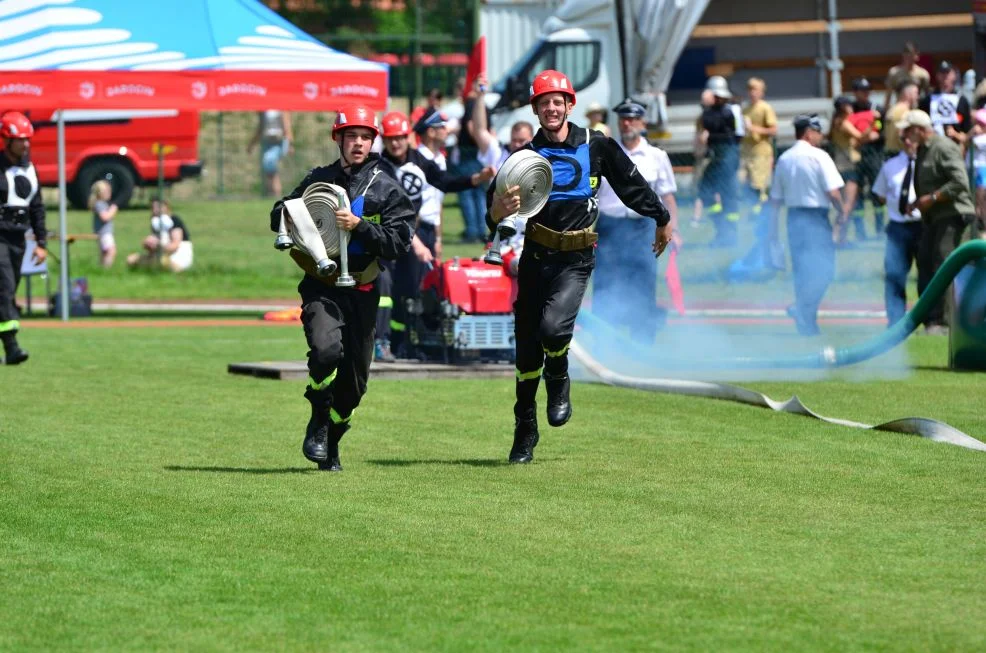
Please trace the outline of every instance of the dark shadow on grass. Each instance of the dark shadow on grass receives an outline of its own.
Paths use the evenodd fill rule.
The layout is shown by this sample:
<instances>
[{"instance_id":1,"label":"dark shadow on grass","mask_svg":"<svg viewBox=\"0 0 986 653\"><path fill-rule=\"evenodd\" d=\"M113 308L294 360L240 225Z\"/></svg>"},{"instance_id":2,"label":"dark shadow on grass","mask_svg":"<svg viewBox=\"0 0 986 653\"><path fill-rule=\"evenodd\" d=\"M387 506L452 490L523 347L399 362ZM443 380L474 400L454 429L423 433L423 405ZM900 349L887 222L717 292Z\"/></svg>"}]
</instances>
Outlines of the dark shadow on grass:
<instances>
[{"instance_id":1,"label":"dark shadow on grass","mask_svg":"<svg viewBox=\"0 0 986 653\"><path fill-rule=\"evenodd\" d=\"M404 459L373 459L367 461L369 464L387 467L403 467L427 465L469 466L478 467L496 467L507 466L510 464L506 460L498 459L464 459L454 460L438 459L426 460Z\"/></svg>"},{"instance_id":2,"label":"dark shadow on grass","mask_svg":"<svg viewBox=\"0 0 986 653\"><path fill-rule=\"evenodd\" d=\"M196 472L229 473L254 474L264 475L287 474L304 474L318 471L315 467L305 468L252 468L230 467L208 466L184 466L170 465L163 468L169 471Z\"/></svg>"},{"instance_id":3,"label":"dark shadow on grass","mask_svg":"<svg viewBox=\"0 0 986 653\"><path fill-rule=\"evenodd\" d=\"M983 374L983 371L971 369L951 368L946 365L939 366L925 365L912 366L914 367L912 369L919 371L944 372L963 374Z\"/></svg>"}]
</instances>

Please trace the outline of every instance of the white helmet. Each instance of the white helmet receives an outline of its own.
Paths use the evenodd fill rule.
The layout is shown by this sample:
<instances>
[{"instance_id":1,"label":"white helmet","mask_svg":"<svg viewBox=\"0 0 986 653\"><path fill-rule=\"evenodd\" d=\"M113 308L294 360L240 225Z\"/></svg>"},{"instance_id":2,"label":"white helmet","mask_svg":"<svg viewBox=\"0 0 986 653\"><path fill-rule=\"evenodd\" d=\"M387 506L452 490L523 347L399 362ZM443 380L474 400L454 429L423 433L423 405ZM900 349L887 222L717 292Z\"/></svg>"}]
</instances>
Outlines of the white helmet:
<instances>
[{"instance_id":1,"label":"white helmet","mask_svg":"<svg viewBox=\"0 0 986 653\"><path fill-rule=\"evenodd\" d=\"M712 91L715 96L719 98L729 99L732 98L732 94L729 88L727 80L724 77L716 75L709 78L706 85L706 90Z\"/></svg>"}]
</instances>

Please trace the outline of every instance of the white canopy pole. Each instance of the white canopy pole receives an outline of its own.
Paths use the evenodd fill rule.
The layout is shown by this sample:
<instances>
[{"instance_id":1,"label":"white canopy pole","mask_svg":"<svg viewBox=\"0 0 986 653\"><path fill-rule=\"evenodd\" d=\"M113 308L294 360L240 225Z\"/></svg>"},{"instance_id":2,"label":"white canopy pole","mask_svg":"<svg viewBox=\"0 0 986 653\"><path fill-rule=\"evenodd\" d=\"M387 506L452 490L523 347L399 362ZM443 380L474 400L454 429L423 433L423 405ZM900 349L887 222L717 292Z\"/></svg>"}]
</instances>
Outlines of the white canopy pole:
<instances>
[{"instance_id":1,"label":"white canopy pole","mask_svg":"<svg viewBox=\"0 0 986 653\"><path fill-rule=\"evenodd\" d=\"M829 16L830 56L829 67L831 78L831 90L833 98L842 95L842 82L841 71L843 67L843 63L840 58L839 43L839 34L840 28L837 19L837 0L829 0Z\"/></svg>"},{"instance_id":2,"label":"white canopy pole","mask_svg":"<svg viewBox=\"0 0 986 653\"><path fill-rule=\"evenodd\" d=\"M61 319L67 322L69 318L69 286L67 224L66 170L64 110L59 110L57 122L57 138L59 186L59 220L60 254L59 266L60 270L59 282L60 307Z\"/></svg>"}]
</instances>

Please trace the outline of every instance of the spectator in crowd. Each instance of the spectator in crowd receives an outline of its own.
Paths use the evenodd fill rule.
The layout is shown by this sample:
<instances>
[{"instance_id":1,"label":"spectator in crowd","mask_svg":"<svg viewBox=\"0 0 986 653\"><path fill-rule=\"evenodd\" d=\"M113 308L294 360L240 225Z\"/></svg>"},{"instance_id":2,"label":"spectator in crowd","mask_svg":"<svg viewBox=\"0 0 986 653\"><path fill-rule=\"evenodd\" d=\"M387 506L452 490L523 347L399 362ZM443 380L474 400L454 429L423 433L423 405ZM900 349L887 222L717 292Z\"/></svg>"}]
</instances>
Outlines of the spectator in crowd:
<instances>
[{"instance_id":1,"label":"spectator in crowd","mask_svg":"<svg viewBox=\"0 0 986 653\"><path fill-rule=\"evenodd\" d=\"M882 133L883 122L882 115L870 100L872 87L867 77L858 77L851 82L854 95L853 106L853 124L859 130L865 130L866 125L873 125L869 137L862 139L859 146L860 160L857 165L856 173L858 188L856 201L852 209L853 224L859 229L864 223L864 199L868 194L871 200L875 199L872 194L873 185L884 161L884 147L885 143ZM875 224L874 236L878 237L884 232L885 216L884 206L874 200L873 205ZM857 238L862 240L866 237L864 231L859 231Z\"/></svg>"},{"instance_id":2,"label":"spectator in crowd","mask_svg":"<svg viewBox=\"0 0 986 653\"><path fill-rule=\"evenodd\" d=\"M975 203L977 219L976 226L976 237L983 238L986 233L986 108L976 110L974 114L974 125L971 135L973 154L975 189Z\"/></svg>"},{"instance_id":3,"label":"spectator in crowd","mask_svg":"<svg viewBox=\"0 0 986 653\"><path fill-rule=\"evenodd\" d=\"M754 77L749 79L747 84L749 103L743 112L746 132L742 139L740 157L741 162L740 177L754 206L754 213L759 214L762 204L767 200L774 160L773 140L777 132L777 118L773 108L764 99L767 84L761 79Z\"/></svg>"},{"instance_id":4,"label":"spectator in crowd","mask_svg":"<svg viewBox=\"0 0 986 653\"><path fill-rule=\"evenodd\" d=\"M129 268L158 266L176 273L189 269L193 262L193 247L190 234L182 219L176 214L172 214L170 204L163 200L154 200L152 204L150 224L151 232L142 243L143 253L132 253L126 258Z\"/></svg>"},{"instance_id":5,"label":"spectator in crowd","mask_svg":"<svg viewBox=\"0 0 986 653\"><path fill-rule=\"evenodd\" d=\"M258 143L261 145L261 165L264 181L264 190L266 196L272 194L276 197L282 197L282 184L279 172L280 162L288 154L293 151L293 135L290 114L276 110L266 110L258 114L257 128L247 147L247 152L251 153Z\"/></svg>"},{"instance_id":6,"label":"spectator in crowd","mask_svg":"<svg viewBox=\"0 0 986 653\"><path fill-rule=\"evenodd\" d=\"M118 212L118 206L112 202L112 188L109 182L105 180L98 180L93 184L90 195L88 205L93 215L93 229L98 238L102 267L107 269L112 266L117 252L114 234L114 219Z\"/></svg>"},{"instance_id":7,"label":"spectator in crowd","mask_svg":"<svg viewBox=\"0 0 986 653\"><path fill-rule=\"evenodd\" d=\"M958 73L948 61L942 61L936 71L936 85L929 95L920 100L918 108L930 116L936 132L951 139L964 148L968 133L972 127L971 109L968 100L956 88Z\"/></svg>"},{"instance_id":8,"label":"spectator in crowd","mask_svg":"<svg viewBox=\"0 0 986 653\"><path fill-rule=\"evenodd\" d=\"M834 206L837 215L842 215L844 211L841 189L844 183L832 158L818 146L822 143L822 127L818 116L799 115L794 120L796 143L778 158L771 190L771 214L778 216L781 206L787 206L787 229L794 276L795 302L788 309L800 334L809 336L820 334L817 322L817 310L835 273L835 253L832 230L829 218L829 206Z\"/></svg>"},{"instance_id":9,"label":"spectator in crowd","mask_svg":"<svg viewBox=\"0 0 986 653\"><path fill-rule=\"evenodd\" d=\"M847 237L846 223L849 218L849 213L854 205L858 191L857 165L861 158L859 151L859 143L865 138L869 138L875 134L871 124L866 134L859 131L852 123L850 119L853 114L851 98L839 97L833 102L834 110L828 137L834 162L844 182L844 214L839 216L836 238L838 244L845 244ZM861 217L855 226L857 239L865 237Z\"/></svg>"},{"instance_id":10,"label":"spectator in crowd","mask_svg":"<svg viewBox=\"0 0 986 653\"><path fill-rule=\"evenodd\" d=\"M474 84L474 88L469 89L464 104L464 110L457 142L452 154L450 170L455 176L470 176L480 172L483 167L479 160L479 148L476 138L480 132L472 118L479 93ZM486 206L485 189L485 184L457 193L465 225L462 242L478 242L485 243L487 230L485 222Z\"/></svg>"},{"instance_id":11,"label":"spectator in crowd","mask_svg":"<svg viewBox=\"0 0 986 653\"><path fill-rule=\"evenodd\" d=\"M910 110L917 109L919 98L919 89L917 84L909 79L905 79L896 90L897 102L891 109L884 124L885 132L885 150L888 156L893 156L904 149L897 125Z\"/></svg>"},{"instance_id":12,"label":"spectator in crowd","mask_svg":"<svg viewBox=\"0 0 986 653\"><path fill-rule=\"evenodd\" d=\"M704 110L700 119L701 125L700 140L705 144L707 161L699 186L699 194L703 205L707 206L716 228L716 234L710 247L731 247L737 244L737 224L739 220L737 177L739 162L739 148L737 139L738 121L731 106L732 94L725 79L720 76L712 76L707 83L707 88L714 96L714 103Z\"/></svg>"},{"instance_id":13,"label":"spectator in crowd","mask_svg":"<svg viewBox=\"0 0 986 653\"><path fill-rule=\"evenodd\" d=\"M495 134L488 126L488 116L485 102L477 101L474 106L473 119L477 136L476 140L479 151L478 158L483 167L492 167L494 171L498 170L512 153L520 149L532 140L534 133L534 126L528 121L518 121L512 125L510 141L505 148L500 144ZM485 77L479 76L474 84L478 100L482 100L484 93L480 88L486 84Z\"/></svg>"},{"instance_id":14,"label":"spectator in crowd","mask_svg":"<svg viewBox=\"0 0 986 653\"><path fill-rule=\"evenodd\" d=\"M907 209L917 200L914 183L915 160L917 148L916 142L908 142L905 148L884 163L873 185L874 202L885 203L889 220L886 231L887 239L884 261L885 283L885 304L888 326L892 326L903 317L906 311L906 283L912 264L917 262L923 230L920 211L916 208Z\"/></svg>"},{"instance_id":15,"label":"spectator in crowd","mask_svg":"<svg viewBox=\"0 0 986 653\"><path fill-rule=\"evenodd\" d=\"M932 278L944 261L961 242L967 226L975 221L975 207L971 198L966 169L961 148L952 140L936 132L930 116L922 110L913 110L897 125L905 143L912 140L918 147L915 166L915 191L918 198L907 206L907 213L917 208L921 213L924 230L918 253L918 294L924 293ZM925 322L926 332L930 334L948 333L944 304L941 300L928 314Z\"/></svg>"},{"instance_id":16,"label":"spectator in crowd","mask_svg":"<svg viewBox=\"0 0 986 653\"><path fill-rule=\"evenodd\" d=\"M902 83L908 80L912 81L918 86L919 96L925 96L929 89L931 80L929 72L917 63L920 54L916 45L911 42L906 42L902 51L900 64L890 69L884 87L889 91L899 88ZM882 114L886 115L890 106L892 106L893 93L888 92L885 99Z\"/></svg>"},{"instance_id":17,"label":"spectator in crowd","mask_svg":"<svg viewBox=\"0 0 986 653\"><path fill-rule=\"evenodd\" d=\"M703 216L704 206L700 193L701 181L708 163L708 151L707 144L708 134L702 129L702 114L715 103L715 96L712 91L705 89L700 96L700 113L695 125L695 137L693 145L693 158L694 162L692 178L693 182L693 187L692 191L695 198L694 202L691 222L691 226L697 226ZM719 204L721 200L717 194L714 198L715 203Z\"/></svg>"},{"instance_id":18,"label":"spectator in crowd","mask_svg":"<svg viewBox=\"0 0 986 653\"><path fill-rule=\"evenodd\" d=\"M435 111L439 111L442 103L444 100L444 95L440 89L436 88L432 88L428 93L425 104L414 108L411 112L409 119L412 125L416 124L426 112L430 110Z\"/></svg>"},{"instance_id":19,"label":"spectator in crowd","mask_svg":"<svg viewBox=\"0 0 986 653\"><path fill-rule=\"evenodd\" d=\"M607 124L607 109L597 102L593 102L586 108L586 117L589 128L600 132L607 136L611 136L611 131Z\"/></svg>"},{"instance_id":20,"label":"spectator in crowd","mask_svg":"<svg viewBox=\"0 0 986 653\"><path fill-rule=\"evenodd\" d=\"M593 289L593 313L617 326L629 325L632 339L652 346L656 334L666 321L666 312L656 305L658 266L652 248L648 246L654 228L652 221L629 208L620 200L607 180L603 179L598 190L599 216L596 226L599 237ZM629 98L613 109L618 117L620 136L619 144L642 177L660 198L669 211L672 228L672 247L681 247L675 196L677 188L669 157L664 151L649 144L641 135L644 128L645 107Z\"/></svg>"}]
</instances>

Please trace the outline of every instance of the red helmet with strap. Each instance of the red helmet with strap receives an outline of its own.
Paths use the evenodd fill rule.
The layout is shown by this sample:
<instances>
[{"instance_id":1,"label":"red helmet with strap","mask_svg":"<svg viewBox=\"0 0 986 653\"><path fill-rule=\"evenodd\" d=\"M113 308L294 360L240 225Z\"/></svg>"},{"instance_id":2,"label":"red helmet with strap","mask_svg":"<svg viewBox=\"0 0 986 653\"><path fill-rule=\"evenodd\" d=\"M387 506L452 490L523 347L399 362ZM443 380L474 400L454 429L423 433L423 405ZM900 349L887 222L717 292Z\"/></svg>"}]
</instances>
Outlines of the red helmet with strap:
<instances>
[{"instance_id":1,"label":"red helmet with strap","mask_svg":"<svg viewBox=\"0 0 986 653\"><path fill-rule=\"evenodd\" d=\"M530 96L529 100L533 103L540 96L551 93L561 93L567 95L574 106L576 99L574 88L566 75L556 70L545 70L536 76L530 87Z\"/></svg>"},{"instance_id":2,"label":"red helmet with strap","mask_svg":"<svg viewBox=\"0 0 986 653\"><path fill-rule=\"evenodd\" d=\"M31 138L34 134L34 129L32 124L28 118L21 112L11 111L3 114L0 118L0 135L4 138Z\"/></svg>"},{"instance_id":3,"label":"red helmet with strap","mask_svg":"<svg viewBox=\"0 0 986 653\"><path fill-rule=\"evenodd\" d=\"M379 130L375 113L364 105L354 105L339 110L332 131L333 139L341 130L352 127L362 127L370 129L375 136L379 134Z\"/></svg>"},{"instance_id":4,"label":"red helmet with strap","mask_svg":"<svg viewBox=\"0 0 986 653\"><path fill-rule=\"evenodd\" d=\"M398 111L394 111L385 115L382 120L382 137L388 137L407 136L410 132L410 121L406 115Z\"/></svg>"}]
</instances>

